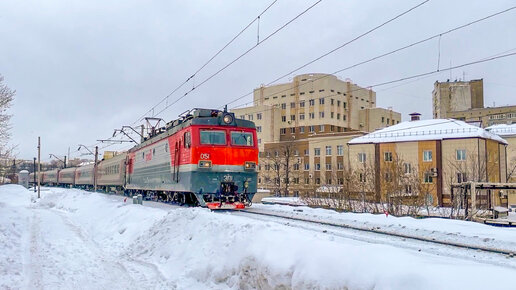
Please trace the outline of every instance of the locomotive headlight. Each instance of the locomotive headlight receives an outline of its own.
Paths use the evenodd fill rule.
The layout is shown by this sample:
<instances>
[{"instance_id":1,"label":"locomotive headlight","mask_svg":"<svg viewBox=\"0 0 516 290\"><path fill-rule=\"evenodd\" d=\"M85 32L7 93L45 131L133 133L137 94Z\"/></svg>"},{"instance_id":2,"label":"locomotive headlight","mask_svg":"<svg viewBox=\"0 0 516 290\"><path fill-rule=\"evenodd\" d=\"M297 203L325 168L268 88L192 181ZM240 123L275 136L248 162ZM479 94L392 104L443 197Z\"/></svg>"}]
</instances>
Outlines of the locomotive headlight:
<instances>
[{"instance_id":1,"label":"locomotive headlight","mask_svg":"<svg viewBox=\"0 0 516 290\"><path fill-rule=\"evenodd\" d=\"M246 161L244 165L245 170L252 170L256 169L256 163L254 162Z\"/></svg>"},{"instance_id":2,"label":"locomotive headlight","mask_svg":"<svg viewBox=\"0 0 516 290\"><path fill-rule=\"evenodd\" d=\"M201 160L200 162L199 160L198 167L201 168L211 168L212 166L212 162L207 160Z\"/></svg>"},{"instance_id":3,"label":"locomotive headlight","mask_svg":"<svg viewBox=\"0 0 516 290\"><path fill-rule=\"evenodd\" d=\"M228 114L227 114L225 115L224 115L223 119L224 123L228 124L232 123L233 119L232 115Z\"/></svg>"}]
</instances>

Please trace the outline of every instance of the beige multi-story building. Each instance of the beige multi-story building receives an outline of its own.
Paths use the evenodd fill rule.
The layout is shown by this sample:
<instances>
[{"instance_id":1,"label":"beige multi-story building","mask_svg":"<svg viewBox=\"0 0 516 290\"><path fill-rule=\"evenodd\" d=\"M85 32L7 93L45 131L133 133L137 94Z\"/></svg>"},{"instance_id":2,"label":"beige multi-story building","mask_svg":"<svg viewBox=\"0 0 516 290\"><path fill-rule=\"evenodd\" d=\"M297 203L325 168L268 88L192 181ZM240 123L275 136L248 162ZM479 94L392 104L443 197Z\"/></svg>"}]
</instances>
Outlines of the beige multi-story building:
<instances>
[{"instance_id":1,"label":"beige multi-story building","mask_svg":"<svg viewBox=\"0 0 516 290\"><path fill-rule=\"evenodd\" d=\"M348 80L343 81L331 74L305 74L294 77L292 82L267 87L263 86L254 90L253 106L233 110L236 116L254 121L257 127L259 148L263 151L266 143L305 138L311 135L329 132L372 131L401 122L401 114L390 109L376 108L376 93L370 89L361 87Z\"/></svg>"},{"instance_id":2,"label":"beige multi-story building","mask_svg":"<svg viewBox=\"0 0 516 290\"><path fill-rule=\"evenodd\" d=\"M492 182L507 182L506 150L507 142L500 137L483 129L464 122L451 119L434 119L405 122L354 139L348 142L349 146L349 158L350 170L369 177L359 179L359 183L369 183L369 199L383 202L399 197L405 204L413 200L418 200L434 206L450 206L452 202L451 189L452 184L467 181ZM485 203L485 208L491 208L501 203L501 198L494 198L498 192L488 192L484 197L479 199Z\"/></svg>"},{"instance_id":3,"label":"beige multi-story building","mask_svg":"<svg viewBox=\"0 0 516 290\"><path fill-rule=\"evenodd\" d=\"M516 123L516 106L512 106L490 107L484 108L483 81L481 78L480 80L445 82L435 82L432 94L433 100L433 119L444 118L451 118L461 120L470 123L475 123L480 126L485 127L497 124L509 124Z\"/></svg>"}]
</instances>

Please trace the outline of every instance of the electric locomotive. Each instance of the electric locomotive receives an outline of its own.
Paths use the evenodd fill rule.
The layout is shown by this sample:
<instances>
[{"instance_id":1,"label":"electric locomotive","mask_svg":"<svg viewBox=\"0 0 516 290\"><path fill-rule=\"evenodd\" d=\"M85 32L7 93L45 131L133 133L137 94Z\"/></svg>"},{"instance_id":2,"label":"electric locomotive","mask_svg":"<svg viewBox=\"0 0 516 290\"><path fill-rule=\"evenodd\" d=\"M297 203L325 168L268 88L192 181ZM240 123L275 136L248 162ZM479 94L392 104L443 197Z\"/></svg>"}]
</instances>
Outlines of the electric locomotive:
<instances>
[{"instance_id":1,"label":"electric locomotive","mask_svg":"<svg viewBox=\"0 0 516 290\"><path fill-rule=\"evenodd\" d=\"M203 109L194 109L177 120L170 122L164 127L154 130L145 141L129 150L127 154L125 181L126 194L142 194L148 198L177 202L182 204L206 207L213 209L242 209L251 204L251 200L257 190L257 179L258 145L256 141L256 129L253 122L235 118L234 114L226 111Z\"/></svg>"}]
</instances>

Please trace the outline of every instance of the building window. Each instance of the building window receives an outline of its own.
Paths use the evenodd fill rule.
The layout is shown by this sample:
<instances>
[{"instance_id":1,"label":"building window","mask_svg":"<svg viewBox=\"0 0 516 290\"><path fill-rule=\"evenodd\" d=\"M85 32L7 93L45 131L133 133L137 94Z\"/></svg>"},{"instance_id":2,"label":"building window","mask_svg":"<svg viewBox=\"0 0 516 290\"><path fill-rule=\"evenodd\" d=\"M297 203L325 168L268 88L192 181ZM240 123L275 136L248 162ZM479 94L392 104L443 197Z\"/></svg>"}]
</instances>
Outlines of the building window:
<instances>
[{"instance_id":1,"label":"building window","mask_svg":"<svg viewBox=\"0 0 516 290\"><path fill-rule=\"evenodd\" d=\"M425 172L424 175L424 183L433 183L433 173L431 172Z\"/></svg>"},{"instance_id":2,"label":"building window","mask_svg":"<svg viewBox=\"0 0 516 290\"><path fill-rule=\"evenodd\" d=\"M312 133L315 131L314 126L312 125L310 126L309 127L309 132Z\"/></svg>"},{"instance_id":3,"label":"building window","mask_svg":"<svg viewBox=\"0 0 516 290\"><path fill-rule=\"evenodd\" d=\"M286 116L285 116L280 117L282 118L282 122L286 122Z\"/></svg>"},{"instance_id":4,"label":"building window","mask_svg":"<svg viewBox=\"0 0 516 290\"><path fill-rule=\"evenodd\" d=\"M458 183L467 182L466 174L462 172L457 172L457 181Z\"/></svg>"},{"instance_id":5,"label":"building window","mask_svg":"<svg viewBox=\"0 0 516 290\"><path fill-rule=\"evenodd\" d=\"M388 162L392 162L392 152L384 152L384 161Z\"/></svg>"},{"instance_id":6,"label":"building window","mask_svg":"<svg viewBox=\"0 0 516 290\"><path fill-rule=\"evenodd\" d=\"M257 120L261 120L262 118L262 113L257 113Z\"/></svg>"},{"instance_id":7,"label":"building window","mask_svg":"<svg viewBox=\"0 0 516 290\"><path fill-rule=\"evenodd\" d=\"M460 150L456 150L456 160L461 161L465 161L466 159L466 150L464 149L458 149Z\"/></svg>"},{"instance_id":8,"label":"building window","mask_svg":"<svg viewBox=\"0 0 516 290\"><path fill-rule=\"evenodd\" d=\"M320 148L314 148L314 155L316 156L320 156Z\"/></svg>"},{"instance_id":9,"label":"building window","mask_svg":"<svg viewBox=\"0 0 516 290\"><path fill-rule=\"evenodd\" d=\"M262 141L260 137L258 140L258 144L261 144L261 140Z\"/></svg>"},{"instance_id":10,"label":"building window","mask_svg":"<svg viewBox=\"0 0 516 290\"><path fill-rule=\"evenodd\" d=\"M290 130L290 132L291 134L295 134L296 130L296 128L295 127L291 127Z\"/></svg>"},{"instance_id":11,"label":"building window","mask_svg":"<svg viewBox=\"0 0 516 290\"><path fill-rule=\"evenodd\" d=\"M320 163L316 163L315 165L315 169L316 171L320 171Z\"/></svg>"},{"instance_id":12,"label":"building window","mask_svg":"<svg viewBox=\"0 0 516 290\"><path fill-rule=\"evenodd\" d=\"M309 149L304 149L304 156L308 156L309 154Z\"/></svg>"},{"instance_id":13,"label":"building window","mask_svg":"<svg viewBox=\"0 0 516 290\"><path fill-rule=\"evenodd\" d=\"M280 130L280 134L283 135L287 134L286 133L286 128L281 128Z\"/></svg>"},{"instance_id":14,"label":"building window","mask_svg":"<svg viewBox=\"0 0 516 290\"><path fill-rule=\"evenodd\" d=\"M326 155L331 155L332 153L332 147L331 146L327 146L325 147L326 151Z\"/></svg>"},{"instance_id":15,"label":"building window","mask_svg":"<svg viewBox=\"0 0 516 290\"><path fill-rule=\"evenodd\" d=\"M337 120L340 120L340 113L337 113Z\"/></svg>"},{"instance_id":16,"label":"building window","mask_svg":"<svg viewBox=\"0 0 516 290\"><path fill-rule=\"evenodd\" d=\"M410 194L412 193L412 185L405 185L405 193Z\"/></svg>"},{"instance_id":17,"label":"building window","mask_svg":"<svg viewBox=\"0 0 516 290\"><path fill-rule=\"evenodd\" d=\"M257 133L262 132L262 127L261 126L257 126L256 129L256 131L259 132Z\"/></svg>"},{"instance_id":18,"label":"building window","mask_svg":"<svg viewBox=\"0 0 516 290\"><path fill-rule=\"evenodd\" d=\"M343 164L342 162L338 162L337 165L338 165L337 168L339 170L343 170L344 169Z\"/></svg>"},{"instance_id":19,"label":"building window","mask_svg":"<svg viewBox=\"0 0 516 290\"><path fill-rule=\"evenodd\" d=\"M392 182L392 176L391 172L385 172L384 177L385 181L388 182Z\"/></svg>"},{"instance_id":20,"label":"building window","mask_svg":"<svg viewBox=\"0 0 516 290\"><path fill-rule=\"evenodd\" d=\"M309 163L305 163L304 166L304 170L307 171L309 170Z\"/></svg>"},{"instance_id":21,"label":"building window","mask_svg":"<svg viewBox=\"0 0 516 290\"><path fill-rule=\"evenodd\" d=\"M305 107L305 101L300 101L300 107Z\"/></svg>"},{"instance_id":22,"label":"building window","mask_svg":"<svg viewBox=\"0 0 516 290\"><path fill-rule=\"evenodd\" d=\"M314 106L315 102L314 99L310 99L309 102L309 106Z\"/></svg>"},{"instance_id":23,"label":"building window","mask_svg":"<svg viewBox=\"0 0 516 290\"><path fill-rule=\"evenodd\" d=\"M430 150L426 150L424 151L423 152L423 161L427 162L432 161L432 151Z\"/></svg>"},{"instance_id":24,"label":"building window","mask_svg":"<svg viewBox=\"0 0 516 290\"><path fill-rule=\"evenodd\" d=\"M347 107L347 103L345 102L343 102L343 108L346 109Z\"/></svg>"},{"instance_id":25,"label":"building window","mask_svg":"<svg viewBox=\"0 0 516 290\"><path fill-rule=\"evenodd\" d=\"M248 120L253 120L253 115L251 114L248 115Z\"/></svg>"},{"instance_id":26,"label":"building window","mask_svg":"<svg viewBox=\"0 0 516 290\"><path fill-rule=\"evenodd\" d=\"M332 180L330 177L328 180L327 178L327 183L325 184L331 185L332 184Z\"/></svg>"},{"instance_id":27,"label":"building window","mask_svg":"<svg viewBox=\"0 0 516 290\"><path fill-rule=\"evenodd\" d=\"M305 117L304 113L300 113L299 118L300 120L304 120L305 118Z\"/></svg>"},{"instance_id":28,"label":"building window","mask_svg":"<svg viewBox=\"0 0 516 290\"><path fill-rule=\"evenodd\" d=\"M385 117L381 117L381 123L384 123L385 121Z\"/></svg>"},{"instance_id":29,"label":"building window","mask_svg":"<svg viewBox=\"0 0 516 290\"><path fill-rule=\"evenodd\" d=\"M295 171L296 170L299 170L300 169L300 165L297 163L295 163L293 167Z\"/></svg>"},{"instance_id":30,"label":"building window","mask_svg":"<svg viewBox=\"0 0 516 290\"><path fill-rule=\"evenodd\" d=\"M331 163L326 163L326 170L328 170L328 171L332 169Z\"/></svg>"},{"instance_id":31,"label":"building window","mask_svg":"<svg viewBox=\"0 0 516 290\"><path fill-rule=\"evenodd\" d=\"M305 184L310 184L310 178L305 178Z\"/></svg>"},{"instance_id":32,"label":"building window","mask_svg":"<svg viewBox=\"0 0 516 290\"><path fill-rule=\"evenodd\" d=\"M311 94L315 92L312 90L308 92Z\"/></svg>"},{"instance_id":33,"label":"building window","mask_svg":"<svg viewBox=\"0 0 516 290\"><path fill-rule=\"evenodd\" d=\"M343 115L342 118L343 121L346 121L346 115Z\"/></svg>"},{"instance_id":34,"label":"building window","mask_svg":"<svg viewBox=\"0 0 516 290\"><path fill-rule=\"evenodd\" d=\"M325 90L324 89L320 89L319 92L324 92Z\"/></svg>"},{"instance_id":35,"label":"building window","mask_svg":"<svg viewBox=\"0 0 516 290\"><path fill-rule=\"evenodd\" d=\"M290 117L291 121L294 121L295 119L295 115L291 115Z\"/></svg>"},{"instance_id":36,"label":"building window","mask_svg":"<svg viewBox=\"0 0 516 290\"><path fill-rule=\"evenodd\" d=\"M320 178L315 178L315 184L319 185L320 183Z\"/></svg>"},{"instance_id":37,"label":"building window","mask_svg":"<svg viewBox=\"0 0 516 290\"><path fill-rule=\"evenodd\" d=\"M337 107L341 107L340 106L341 101L339 100L337 100Z\"/></svg>"},{"instance_id":38,"label":"building window","mask_svg":"<svg viewBox=\"0 0 516 290\"><path fill-rule=\"evenodd\" d=\"M331 118L334 118L334 112L331 112Z\"/></svg>"},{"instance_id":39,"label":"building window","mask_svg":"<svg viewBox=\"0 0 516 290\"><path fill-rule=\"evenodd\" d=\"M304 95L306 93L304 92L300 92L300 95Z\"/></svg>"},{"instance_id":40,"label":"building window","mask_svg":"<svg viewBox=\"0 0 516 290\"><path fill-rule=\"evenodd\" d=\"M294 156L299 156L299 150L295 149L294 152Z\"/></svg>"},{"instance_id":41,"label":"building window","mask_svg":"<svg viewBox=\"0 0 516 290\"><path fill-rule=\"evenodd\" d=\"M366 175L363 173L359 173L359 181L363 183L366 182Z\"/></svg>"},{"instance_id":42,"label":"building window","mask_svg":"<svg viewBox=\"0 0 516 290\"><path fill-rule=\"evenodd\" d=\"M305 128L306 127L303 126L299 127L300 134L301 133L305 133Z\"/></svg>"},{"instance_id":43,"label":"building window","mask_svg":"<svg viewBox=\"0 0 516 290\"><path fill-rule=\"evenodd\" d=\"M291 108L295 108L295 102L291 102L290 105Z\"/></svg>"},{"instance_id":44,"label":"building window","mask_svg":"<svg viewBox=\"0 0 516 290\"><path fill-rule=\"evenodd\" d=\"M274 153L275 157L279 157L279 152L277 151L275 151L275 155ZM279 169L278 167L277 169Z\"/></svg>"},{"instance_id":45,"label":"building window","mask_svg":"<svg viewBox=\"0 0 516 290\"><path fill-rule=\"evenodd\" d=\"M366 161L366 153L358 153L358 159L360 163L365 163Z\"/></svg>"},{"instance_id":46,"label":"building window","mask_svg":"<svg viewBox=\"0 0 516 290\"><path fill-rule=\"evenodd\" d=\"M413 172L412 171L411 164L409 163L405 163L403 164L404 168L404 172L405 174L409 174Z\"/></svg>"},{"instance_id":47,"label":"building window","mask_svg":"<svg viewBox=\"0 0 516 290\"><path fill-rule=\"evenodd\" d=\"M324 125L319 125L319 132L324 132Z\"/></svg>"},{"instance_id":48,"label":"building window","mask_svg":"<svg viewBox=\"0 0 516 290\"><path fill-rule=\"evenodd\" d=\"M324 98L319 98L319 103L320 105L324 104Z\"/></svg>"},{"instance_id":49,"label":"building window","mask_svg":"<svg viewBox=\"0 0 516 290\"><path fill-rule=\"evenodd\" d=\"M331 99L331 105L334 105L334 99Z\"/></svg>"},{"instance_id":50,"label":"building window","mask_svg":"<svg viewBox=\"0 0 516 290\"><path fill-rule=\"evenodd\" d=\"M319 112L319 118L324 118L324 112Z\"/></svg>"},{"instance_id":51,"label":"building window","mask_svg":"<svg viewBox=\"0 0 516 290\"><path fill-rule=\"evenodd\" d=\"M309 113L309 117L310 119L314 119L315 118L315 114L312 112L313 113Z\"/></svg>"},{"instance_id":52,"label":"building window","mask_svg":"<svg viewBox=\"0 0 516 290\"><path fill-rule=\"evenodd\" d=\"M335 129L335 126L334 125L330 125L330 130L332 133ZM332 114L333 114L333 113L332 112Z\"/></svg>"},{"instance_id":53,"label":"building window","mask_svg":"<svg viewBox=\"0 0 516 290\"><path fill-rule=\"evenodd\" d=\"M339 185L343 185L344 183L344 179L342 178L338 178L338 183Z\"/></svg>"},{"instance_id":54,"label":"building window","mask_svg":"<svg viewBox=\"0 0 516 290\"><path fill-rule=\"evenodd\" d=\"M282 103L281 105L281 109L286 109L286 103Z\"/></svg>"},{"instance_id":55,"label":"building window","mask_svg":"<svg viewBox=\"0 0 516 290\"><path fill-rule=\"evenodd\" d=\"M337 155L342 156L343 154L343 145L337 145Z\"/></svg>"}]
</instances>

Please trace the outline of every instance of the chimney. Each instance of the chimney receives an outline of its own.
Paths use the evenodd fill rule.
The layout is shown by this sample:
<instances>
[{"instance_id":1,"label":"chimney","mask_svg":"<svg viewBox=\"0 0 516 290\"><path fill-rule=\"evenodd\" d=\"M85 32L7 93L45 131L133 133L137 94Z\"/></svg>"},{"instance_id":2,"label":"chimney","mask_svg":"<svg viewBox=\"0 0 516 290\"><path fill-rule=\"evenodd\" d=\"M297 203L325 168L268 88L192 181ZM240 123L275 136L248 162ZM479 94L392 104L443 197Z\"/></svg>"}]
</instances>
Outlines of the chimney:
<instances>
[{"instance_id":1,"label":"chimney","mask_svg":"<svg viewBox=\"0 0 516 290\"><path fill-rule=\"evenodd\" d=\"M410 121L416 121L420 120L420 118L421 114L416 112L409 114L410 116Z\"/></svg>"}]
</instances>

